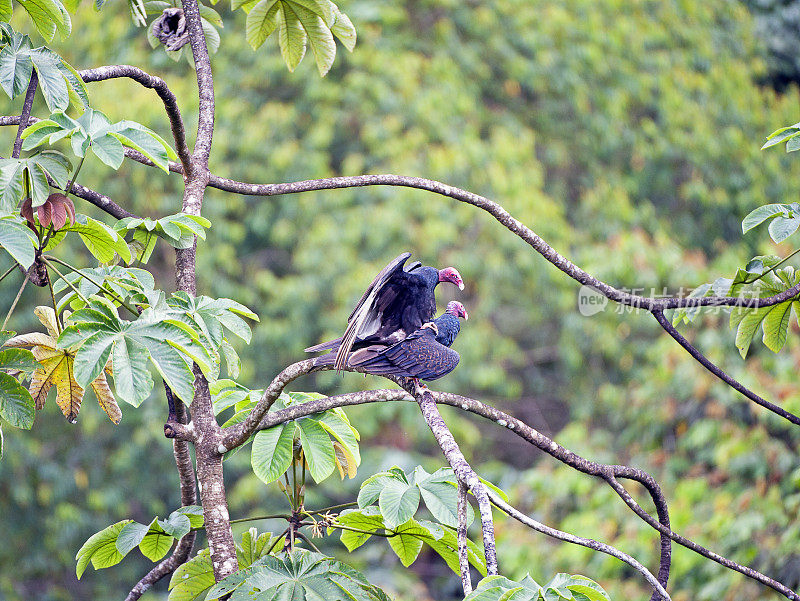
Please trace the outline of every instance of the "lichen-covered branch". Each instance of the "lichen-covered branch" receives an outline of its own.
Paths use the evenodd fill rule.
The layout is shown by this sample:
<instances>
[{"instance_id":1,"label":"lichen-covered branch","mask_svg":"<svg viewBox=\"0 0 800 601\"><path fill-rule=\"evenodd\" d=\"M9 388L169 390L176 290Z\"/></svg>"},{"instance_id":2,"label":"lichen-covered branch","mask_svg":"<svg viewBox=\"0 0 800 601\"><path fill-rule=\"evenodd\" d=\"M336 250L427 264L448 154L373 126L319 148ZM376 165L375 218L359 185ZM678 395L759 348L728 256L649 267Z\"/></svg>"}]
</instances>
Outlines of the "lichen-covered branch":
<instances>
[{"instance_id":1,"label":"lichen-covered branch","mask_svg":"<svg viewBox=\"0 0 800 601\"><path fill-rule=\"evenodd\" d=\"M177 153L184 170L188 173L191 169L190 155L185 136L185 129L176 98L163 79L149 74L137 67L129 65L112 65L83 70L78 73L85 83L95 82L118 78L130 78L146 88L153 89L162 101L169 120Z\"/></svg>"},{"instance_id":2,"label":"lichen-covered branch","mask_svg":"<svg viewBox=\"0 0 800 601\"><path fill-rule=\"evenodd\" d=\"M493 504L518 521L539 532L556 539L582 546L610 555L626 563L642 574L657 595L654 595L655 599L671 600L666 591L651 572L634 558L607 544L561 531L545 525L522 513L506 502L492 491L487 491Z\"/></svg>"},{"instance_id":3,"label":"lichen-covered branch","mask_svg":"<svg viewBox=\"0 0 800 601\"><path fill-rule=\"evenodd\" d=\"M418 386L413 392L425 420L458 480L466 485L476 498L478 504L482 531L487 571L488 575L499 574L496 554L494 529L490 499L486 487L466 460L452 434L438 411L436 404L429 390Z\"/></svg>"},{"instance_id":4,"label":"lichen-covered branch","mask_svg":"<svg viewBox=\"0 0 800 601\"><path fill-rule=\"evenodd\" d=\"M125 601L136 601L154 584L164 577L172 573L181 565L187 561L192 550L196 536L196 531L190 531L179 540L177 546L169 557L163 560L152 569L134 586L126 597ZM196 496L195 475L187 442L176 440L173 444L173 451L179 478L182 506L193 505L197 502ZM182 424L186 424L187 416L185 407L179 400L176 407L176 421Z\"/></svg>"},{"instance_id":5,"label":"lichen-covered branch","mask_svg":"<svg viewBox=\"0 0 800 601\"><path fill-rule=\"evenodd\" d=\"M36 70L34 69L31 74L23 104L22 112L19 118L18 128L12 150L12 158L19 158L22 145L22 134L24 130L28 125L36 90L38 86L38 75Z\"/></svg>"},{"instance_id":6,"label":"lichen-covered branch","mask_svg":"<svg viewBox=\"0 0 800 601\"><path fill-rule=\"evenodd\" d=\"M462 582L462 587L465 596L469 595L472 591L472 584L468 557L467 534L467 487L465 483L458 479L457 514L457 540L460 574Z\"/></svg>"},{"instance_id":7,"label":"lichen-covered branch","mask_svg":"<svg viewBox=\"0 0 800 601\"><path fill-rule=\"evenodd\" d=\"M653 315L664 330L675 340L697 361L710 372L734 389L752 401L796 425L800 425L800 417L768 401L750 390L714 364L707 358L682 335L677 330L664 315L662 311L653 311Z\"/></svg>"}]
</instances>

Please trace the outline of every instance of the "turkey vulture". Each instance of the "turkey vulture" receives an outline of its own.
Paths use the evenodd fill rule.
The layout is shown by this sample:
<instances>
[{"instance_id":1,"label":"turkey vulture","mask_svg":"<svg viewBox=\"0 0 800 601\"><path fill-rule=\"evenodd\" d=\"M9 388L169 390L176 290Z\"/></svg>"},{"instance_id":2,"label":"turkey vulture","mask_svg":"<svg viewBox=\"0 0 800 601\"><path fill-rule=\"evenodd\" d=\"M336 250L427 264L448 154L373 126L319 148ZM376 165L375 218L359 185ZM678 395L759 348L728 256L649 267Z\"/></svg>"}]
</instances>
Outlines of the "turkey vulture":
<instances>
[{"instance_id":1,"label":"turkey vulture","mask_svg":"<svg viewBox=\"0 0 800 601\"><path fill-rule=\"evenodd\" d=\"M305 352L315 352L336 349L335 368L340 370L347 366L347 357L353 349L364 348L374 344L390 345L403 339L411 333L423 327L431 327L429 323L434 317L436 306L434 291L439 282L451 282L463 290L463 282L457 270L451 267L440 270L433 267L423 266L417 261L403 268L411 253L406 252L397 257L380 272L366 290L348 319L348 325L343 336L338 339L307 348Z\"/></svg>"},{"instance_id":2,"label":"turkey vulture","mask_svg":"<svg viewBox=\"0 0 800 601\"><path fill-rule=\"evenodd\" d=\"M374 344L358 349L351 354L348 362L349 366L363 369L369 373L377 375L391 375L429 381L440 378L449 373L457 366L460 358L457 352L449 348L460 331L459 317L468 318L467 313L462 304L452 300L443 314L434 321L438 329L438 334L431 328L418 328L402 341L391 344ZM334 364L334 352L315 359L315 366L329 365Z\"/></svg>"}]
</instances>

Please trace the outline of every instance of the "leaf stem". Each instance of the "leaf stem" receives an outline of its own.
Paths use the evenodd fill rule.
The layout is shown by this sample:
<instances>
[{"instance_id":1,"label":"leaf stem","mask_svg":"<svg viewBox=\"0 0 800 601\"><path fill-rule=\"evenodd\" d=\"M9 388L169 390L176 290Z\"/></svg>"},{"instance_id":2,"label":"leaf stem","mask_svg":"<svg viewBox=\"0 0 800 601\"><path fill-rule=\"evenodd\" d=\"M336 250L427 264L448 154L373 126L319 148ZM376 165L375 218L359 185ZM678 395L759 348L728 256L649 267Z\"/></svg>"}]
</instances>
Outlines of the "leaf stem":
<instances>
[{"instance_id":1,"label":"leaf stem","mask_svg":"<svg viewBox=\"0 0 800 601\"><path fill-rule=\"evenodd\" d=\"M283 537L289 532L289 528L287 528L287 529L283 531L284 532L277 536L275 540L267 551L267 555L271 554L272 552L280 541L282 537Z\"/></svg>"},{"instance_id":2,"label":"leaf stem","mask_svg":"<svg viewBox=\"0 0 800 601\"><path fill-rule=\"evenodd\" d=\"M62 329L58 313L57 305L54 293L54 287L53 289L52 278L48 277L48 284L52 302L54 311L56 329L59 334L61 333Z\"/></svg>"},{"instance_id":3,"label":"leaf stem","mask_svg":"<svg viewBox=\"0 0 800 601\"><path fill-rule=\"evenodd\" d=\"M328 507L321 509L309 511L303 512L310 516L325 513L332 512L340 509L344 509L357 506L359 504L356 502L350 502L341 504Z\"/></svg>"},{"instance_id":4,"label":"leaf stem","mask_svg":"<svg viewBox=\"0 0 800 601\"><path fill-rule=\"evenodd\" d=\"M25 277L13 302L7 314L0 330L5 330L8 322L13 312L16 307L29 280L29 276L26 271Z\"/></svg>"},{"instance_id":5,"label":"leaf stem","mask_svg":"<svg viewBox=\"0 0 800 601\"><path fill-rule=\"evenodd\" d=\"M68 183L67 187L65 190L65 196L69 195L72 189L74 183L80 171L86 157L86 152L83 157L81 157L80 161L71 179Z\"/></svg>"},{"instance_id":6,"label":"leaf stem","mask_svg":"<svg viewBox=\"0 0 800 601\"><path fill-rule=\"evenodd\" d=\"M743 284L751 284L757 281L772 272L778 267L797 254L800 253L800 248L798 248L777 263L771 267L769 269L752 280L743 282Z\"/></svg>"},{"instance_id":7,"label":"leaf stem","mask_svg":"<svg viewBox=\"0 0 800 601\"><path fill-rule=\"evenodd\" d=\"M104 284L101 284L76 268L69 264L55 257L48 255L46 256L42 255L43 260L53 261L62 265L86 279L91 283L120 303L126 309L134 315L138 315L140 313L130 306L127 302L114 292L104 287Z\"/></svg>"},{"instance_id":8,"label":"leaf stem","mask_svg":"<svg viewBox=\"0 0 800 601\"><path fill-rule=\"evenodd\" d=\"M41 258L45 265L51 268L58 274L60 278L64 280L67 285L87 304L89 303L89 300L68 280L66 278L43 254Z\"/></svg>"},{"instance_id":9,"label":"leaf stem","mask_svg":"<svg viewBox=\"0 0 800 601\"><path fill-rule=\"evenodd\" d=\"M248 522L249 521L254 521L270 519L284 519L288 521L292 517L285 514L272 514L270 515L256 516L231 520L230 521L231 524Z\"/></svg>"},{"instance_id":10,"label":"leaf stem","mask_svg":"<svg viewBox=\"0 0 800 601\"><path fill-rule=\"evenodd\" d=\"M384 537L390 538L398 535L394 532L384 532L372 531L364 530L348 526L343 525L338 523L332 523L330 527L358 533Z\"/></svg>"},{"instance_id":11,"label":"leaf stem","mask_svg":"<svg viewBox=\"0 0 800 601\"><path fill-rule=\"evenodd\" d=\"M0 277L0 282L8 276L12 271L16 270L16 269L19 264L15 261L12 266L1 276Z\"/></svg>"}]
</instances>

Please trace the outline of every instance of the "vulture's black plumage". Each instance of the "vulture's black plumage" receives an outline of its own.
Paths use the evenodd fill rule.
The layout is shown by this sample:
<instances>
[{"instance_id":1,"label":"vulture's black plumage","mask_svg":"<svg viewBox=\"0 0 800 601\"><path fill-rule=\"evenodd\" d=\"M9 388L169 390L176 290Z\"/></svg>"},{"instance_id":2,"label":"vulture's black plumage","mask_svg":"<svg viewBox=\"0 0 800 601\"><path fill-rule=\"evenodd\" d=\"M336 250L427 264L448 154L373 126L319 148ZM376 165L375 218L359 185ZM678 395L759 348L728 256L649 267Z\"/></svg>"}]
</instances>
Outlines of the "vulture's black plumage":
<instances>
[{"instance_id":1,"label":"vulture's black plumage","mask_svg":"<svg viewBox=\"0 0 800 601\"><path fill-rule=\"evenodd\" d=\"M348 363L351 367L361 368L370 373L377 375L392 375L430 381L440 378L449 373L458 365L460 355L449 347L460 331L459 317L467 318L467 314L462 304L452 300L443 314L434 321L438 329L438 333L431 328L418 328L403 340L393 344L373 344L356 350L350 355ZM332 352L315 359L315 365L330 365L335 363L335 354Z\"/></svg>"},{"instance_id":2,"label":"vulture's black plumage","mask_svg":"<svg viewBox=\"0 0 800 601\"><path fill-rule=\"evenodd\" d=\"M336 355L333 363L337 370L348 366L348 356L351 352L377 344L387 346L400 341L433 319L436 308L434 291L439 282L448 281L463 289L463 283L457 270L451 267L440 270L433 267L423 266L417 261L403 268L411 253L406 252L397 257L380 272L366 290L348 319L348 326L341 338L307 348L305 352L316 352L335 349Z\"/></svg>"}]
</instances>

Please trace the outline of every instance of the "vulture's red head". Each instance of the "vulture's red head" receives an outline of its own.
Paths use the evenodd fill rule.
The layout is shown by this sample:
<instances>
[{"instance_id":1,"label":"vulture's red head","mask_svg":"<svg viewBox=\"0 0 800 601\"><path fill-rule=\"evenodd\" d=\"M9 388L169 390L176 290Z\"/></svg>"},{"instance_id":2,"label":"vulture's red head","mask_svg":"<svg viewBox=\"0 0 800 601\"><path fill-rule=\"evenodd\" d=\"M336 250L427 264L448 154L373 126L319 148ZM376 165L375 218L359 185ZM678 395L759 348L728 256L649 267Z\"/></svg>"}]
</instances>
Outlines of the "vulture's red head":
<instances>
[{"instance_id":1,"label":"vulture's red head","mask_svg":"<svg viewBox=\"0 0 800 601\"><path fill-rule=\"evenodd\" d=\"M445 312L449 314L453 315L457 317L461 317L466 320L468 319L468 315L466 310L462 303L455 301L450 301L447 306Z\"/></svg>"},{"instance_id":2,"label":"vulture's red head","mask_svg":"<svg viewBox=\"0 0 800 601\"><path fill-rule=\"evenodd\" d=\"M454 267L448 267L443 269L439 270L439 282L449 282L455 284L460 290L464 289L463 281L459 273Z\"/></svg>"}]
</instances>

